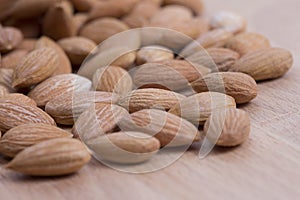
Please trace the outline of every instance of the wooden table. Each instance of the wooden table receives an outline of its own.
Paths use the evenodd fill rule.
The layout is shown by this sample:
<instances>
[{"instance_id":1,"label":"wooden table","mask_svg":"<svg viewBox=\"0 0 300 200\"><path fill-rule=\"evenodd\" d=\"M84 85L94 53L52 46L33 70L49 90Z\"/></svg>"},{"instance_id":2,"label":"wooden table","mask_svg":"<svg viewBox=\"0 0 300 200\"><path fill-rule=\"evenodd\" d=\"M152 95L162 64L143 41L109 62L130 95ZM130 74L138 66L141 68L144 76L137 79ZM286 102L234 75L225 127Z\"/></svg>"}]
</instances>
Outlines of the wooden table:
<instances>
[{"instance_id":1,"label":"wooden table","mask_svg":"<svg viewBox=\"0 0 300 200\"><path fill-rule=\"evenodd\" d=\"M275 46L280 46L292 50L294 54L295 62L293 69L281 79L266 82L259 84L259 96L251 103L242 108L250 112L252 121L252 129L250 138L244 145L230 150L216 149L205 159L200 161L197 157L198 149L194 148L186 153L183 157L172 165L154 173L135 175L118 172L102 165L94 160L77 174L71 176L58 178L31 178L0 168L0 200L22 199L87 199L182 199L231 199L280 200L285 199L292 200L300 198L300 116L299 112L300 106L300 71L299 67L300 53L300 30L299 15L300 4L299 0L225 0L206 0L207 10L209 14L222 10L230 10L242 13L249 19L249 30L260 32L270 38ZM6 163L3 159L1 163Z\"/></svg>"}]
</instances>

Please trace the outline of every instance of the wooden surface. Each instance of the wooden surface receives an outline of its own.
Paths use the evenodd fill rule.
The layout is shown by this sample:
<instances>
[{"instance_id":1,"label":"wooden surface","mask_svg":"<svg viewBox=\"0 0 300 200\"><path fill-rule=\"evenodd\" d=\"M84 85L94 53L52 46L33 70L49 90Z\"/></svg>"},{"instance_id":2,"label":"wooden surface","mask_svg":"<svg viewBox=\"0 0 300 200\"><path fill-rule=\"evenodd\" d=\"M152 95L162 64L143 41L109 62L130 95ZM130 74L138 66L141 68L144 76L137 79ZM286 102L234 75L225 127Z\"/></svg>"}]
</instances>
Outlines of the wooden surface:
<instances>
[{"instance_id":1,"label":"wooden surface","mask_svg":"<svg viewBox=\"0 0 300 200\"><path fill-rule=\"evenodd\" d=\"M300 33L299 12L300 4L299 0L225 0L206 0L207 11L211 13L221 10L231 10L241 13L249 19L249 30L257 31L269 37L275 46L281 46L293 51L295 60L294 67L287 75L280 79L259 84L259 97L243 108L250 112L252 121L252 130L250 138L245 144L237 148L228 150L216 149L205 159L200 161L197 157L198 148L196 147L189 151L185 155L172 165L162 170L153 173L136 175L121 173L106 167L93 160L90 164L75 175L59 178L32 178L14 173L6 170L1 166L0 171L0 200L17 199L136 199L231 199L280 200L284 199L295 200L300 198L300 116L299 112L300 106L300 70L299 66L300 50ZM1 163L6 163L3 159Z\"/></svg>"}]
</instances>

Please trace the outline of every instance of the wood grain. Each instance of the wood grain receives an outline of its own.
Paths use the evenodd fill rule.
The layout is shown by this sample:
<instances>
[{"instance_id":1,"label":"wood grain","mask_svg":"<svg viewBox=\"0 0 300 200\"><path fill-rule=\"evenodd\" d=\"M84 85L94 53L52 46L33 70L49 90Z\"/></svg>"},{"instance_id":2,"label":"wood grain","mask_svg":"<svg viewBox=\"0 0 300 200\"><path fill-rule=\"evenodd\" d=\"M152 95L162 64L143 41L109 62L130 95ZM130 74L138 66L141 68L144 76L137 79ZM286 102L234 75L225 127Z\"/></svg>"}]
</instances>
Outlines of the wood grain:
<instances>
[{"instance_id":1,"label":"wood grain","mask_svg":"<svg viewBox=\"0 0 300 200\"><path fill-rule=\"evenodd\" d=\"M122 173L106 167L94 160L77 174L71 176L58 178L45 178L39 179L23 176L0 167L0 199L104 199L221 199L277 200L287 199L291 200L298 199L300 195L300 115L299 111L300 93L300 71L299 67L300 51L300 23L298 23L300 2L296 0L251 0L206 0L207 13L214 13L221 10L232 10L243 14L249 21L249 30L256 31L269 37L275 46L284 47L293 51L295 60L295 66L287 75L280 79L259 83L259 96L251 103L242 107L250 113L252 122L252 129L250 139L242 146L232 149L216 149L205 159L199 160L197 156L199 145L194 145L187 153L171 166L153 173L136 175ZM2 158L1 163L6 163Z\"/></svg>"}]
</instances>

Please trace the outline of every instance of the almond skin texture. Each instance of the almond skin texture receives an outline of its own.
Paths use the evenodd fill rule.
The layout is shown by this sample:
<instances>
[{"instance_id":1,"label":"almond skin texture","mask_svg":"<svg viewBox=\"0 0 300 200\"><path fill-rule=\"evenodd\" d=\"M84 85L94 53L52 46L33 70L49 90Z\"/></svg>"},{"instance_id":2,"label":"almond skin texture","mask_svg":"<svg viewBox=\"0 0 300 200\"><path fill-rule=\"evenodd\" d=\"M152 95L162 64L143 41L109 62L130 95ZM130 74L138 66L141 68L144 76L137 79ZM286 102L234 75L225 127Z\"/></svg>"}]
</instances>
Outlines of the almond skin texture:
<instances>
[{"instance_id":1,"label":"almond skin texture","mask_svg":"<svg viewBox=\"0 0 300 200\"><path fill-rule=\"evenodd\" d=\"M132 90L133 86L132 80L131 77L127 71L119 67L115 66L107 66L109 67L105 67L98 69L94 75L93 80L93 86L96 91L100 91L113 92L117 94L124 95Z\"/></svg>"},{"instance_id":2,"label":"almond skin texture","mask_svg":"<svg viewBox=\"0 0 300 200\"><path fill-rule=\"evenodd\" d=\"M242 56L248 53L262 49L265 49L271 47L270 43L268 39L262 35L257 33L241 33L232 38L226 45L226 47L233 50L237 52Z\"/></svg>"},{"instance_id":3,"label":"almond skin texture","mask_svg":"<svg viewBox=\"0 0 300 200\"><path fill-rule=\"evenodd\" d=\"M147 63L143 65L139 66L139 67L135 73L133 78L135 85L139 88L166 88L172 90L179 90L188 87L189 82L195 81L204 75L209 74L210 70L204 67L200 66L195 66L190 63L186 61L180 60L168 60L155 63Z\"/></svg>"},{"instance_id":4,"label":"almond skin texture","mask_svg":"<svg viewBox=\"0 0 300 200\"><path fill-rule=\"evenodd\" d=\"M89 147L101 158L98 159L103 159L111 162L125 164L131 164L144 162L148 160L157 153L160 147L160 142L155 138L140 132L118 132L102 136L100 136L88 142Z\"/></svg>"},{"instance_id":5,"label":"almond skin texture","mask_svg":"<svg viewBox=\"0 0 300 200\"><path fill-rule=\"evenodd\" d=\"M127 110L119 106L111 104L100 103L96 103L91 105L87 110L80 115L73 128L72 132L76 137L80 137L80 139L86 142L98 137L107 133L111 133L116 128L118 123L126 116L130 116Z\"/></svg>"},{"instance_id":6,"label":"almond skin texture","mask_svg":"<svg viewBox=\"0 0 300 200\"><path fill-rule=\"evenodd\" d=\"M162 46L158 46L152 45L154 46L150 46L142 47L137 53L137 57L136 61L137 65L140 65L151 62L155 62L172 59L174 58L174 56L173 52L169 49Z\"/></svg>"},{"instance_id":7,"label":"almond skin texture","mask_svg":"<svg viewBox=\"0 0 300 200\"><path fill-rule=\"evenodd\" d=\"M198 80L192 83L191 85L195 91L200 93L203 92L210 91L224 93L234 98L237 104L247 103L254 99L257 95L257 85L254 79L248 75L243 73L233 72L221 72L209 74Z\"/></svg>"},{"instance_id":8,"label":"almond skin texture","mask_svg":"<svg viewBox=\"0 0 300 200\"><path fill-rule=\"evenodd\" d=\"M37 106L36 102L32 99L27 96L24 95L20 93L12 93L10 94L5 95L1 97L0 98L2 100L10 100L15 101L26 104L32 106Z\"/></svg>"},{"instance_id":9,"label":"almond skin texture","mask_svg":"<svg viewBox=\"0 0 300 200\"><path fill-rule=\"evenodd\" d=\"M44 107L47 103L49 101L63 94L71 93L76 92L80 92L89 91L91 88L91 81L83 77L79 76L75 74L64 74L60 75L57 75L49 78L38 85L32 90L29 92L28 96L37 102L38 107Z\"/></svg>"},{"instance_id":10,"label":"almond skin texture","mask_svg":"<svg viewBox=\"0 0 300 200\"><path fill-rule=\"evenodd\" d=\"M72 68L71 63L69 59L64 51L56 42L49 38L45 36L43 36L36 42L35 47L37 49L47 47L52 48L57 53L58 59L58 64L57 68L53 74L54 75L64 74L68 74L72 72Z\"/></svg>"},{"instance_id":11,"label":"almond skin texture","mask_svg":"<svg viewBox=\"0 0 300 200\"><path fill-rule=\"evenodd\" d=\"M215 72L224 71L228 71L235 63L240 57L239 54L229 49L223 48L209 48L207 49L203 49L202 51L198 51L191 55L186 58L186 60L196 65L201 65L208 68L212 71Z\"/></svg>"},{"instance_id":12,"label":"almond skin texture","mask_svg":"<svg viewBox=\"0 0 300 200\"><path fill-rule=\"evenodd\" d=\"M133 113L132 113L130 117L125 117L119 122L119 126L121 130L126 131L137 131L141 132L146 133L155 137L159 140L162 147L165 146L173 147L176 146L190 145L194 141L198 141L200 138L200 134L196 127L188 121L177 116L160 110L154 109L146 109Z\"/></svg>"},{"instance_id":13,"label":"almond skin texture","mask_svg":"<svg viewBox=\"0 0 300 200\"><path fill-rule=\"evenodd\" d=\"M54 121L47 113L35 106L29 105L24 103L20 103L20 101L10 100L1 100L0 98L0 131L5 132L10 129L23 124L34 123L43 123L51 125L57 125Z\"/></svg>"},{"instance_id":14,"label":"almond skin texture","mask_svg":"<svg viewBox=\"0 0 300 200\"><path fill-rule=\"evenodd\" d=\"M56 123L64 125L73 125L75 120L93 103L108 103L106 104L116 103L118 100L118 95L108 92L94 92L81 92L73 94L71 93L59 96L51 100L46 104L45 111L49 114L55 119Z\"/></svg>"},{"instance_id":15,"label":"almond skin texture","mask_svg":"<svg viewBox=\"0 0 300 200\"><path fill-rule=\"evenodd\" d=\"M1 139L0 142L0 153L4 155L9 157L13 157L26 148L33 145L41 142L44 141L56 138L62 138L66 137L71 139L73 135L70 133L54 126L49 125L45 124L24 124L11 129L7 132L5 134Z\"/></svg>"},{"instance_id":16,"label":"almond skin texture","mask_svg":"<svg viewBox=\"0 0 300 200\"><path fill-rule=\"evenodd\" d=\"M74 36L76 33L76 28L75 23L73 19L73 14L69 6L69 2L65 1L64 1L54 4L54 6L50 7L46 14L44 18L43 27L43 34L52 38L55 40L61 39L62 38Z\"/></svg>"},{"instance_id":17,"label":"almond skin texture","mask_svg":"<svg viewBox=\"0 0 300 200\"><path fill-rule=\"evenodd\" d=\"M171 113L181 117L187 120L196 125L203 125L204 123L212 113L218 110L224 109L227 108L236 108L236 104L234 99L230 96L221 93L213 92L201 92L203 93L196 94L188 97L179 102L179 103L172 108L170 109L169 113Z\"/></svg>"},{"instance_id":18,"label":"almond skin texture","mask_svg":"<svg viewBox=\"0 0 300 200\"><path fill-rule=\"evenodd\" d=\"M96 48L96 44L91 40L83 37L69 37L71 38L67 38L59 40L58 43L66 53L68 56L70 60L73 65L81 65L85 58L91 53L94 48Z\"/></svg>"},{"instance_id":19,"label":"almond skin texture","mask_svg":"<svg viewBox=\"0 0 300 200\"><path fill-rule=\"evenodd\" d=\"M55 71L58 65L58 57L55 51L51 48L43 48L32 51L31 53L30 53L25 57L21 61L17 66L13 76L13 87L22 88L29 87L33 85L37 84L43 81L52 75Z\"/></svg>"},{"instance_id":20,"label":"almond skin texture","mask_svg":"<svg viewBox=\"0 0 300 200\"><path fill-rule=\"evenodd\" d=\"M95 4L92 8L89 14L89 20L92 20L98 18L109 17L113 17L118 18L123 16L131 11L131 10L135 5L138 1L139 0L121 0L123 1L115 0L112 0L108 1L100 1Z\"/></svg>"},{"instance_id":21,"label":"almond skin texture","mask_svg":"<svg viewBox=\"0 0 300 200\"><path fill-rule=\"evenodd\" d=\"M9 91L10 92L14 92L16 91L15 88L12 87L13 75L14 71L15 70L11 69L0 68L0 85L2 85L6 87Z\"/></svg>"},{"instance_id":22,"label":"almond skin texture","mask_svg":"<svg viewBox=\"0 0 300 200\"><path fill-rule=\"evenodd\" d=\"M8 89L4 86L0 84L0 97L5 95L9 93Z\"/></svg>"},{"instance_id":23,"label":"almond skin texture","mask_svg":"<svg viewBox=\"0 0 300 200\"><path fill-rule=\"evenodd\" d=\"M17 49L9 53L4 56L3 57L1 62L2 62L1 68L5 68L16 69L16 68L18 64L28 53L28 51L26 50L19 50Z\"/></svg>"},{"instance_id":24,"label":"almond skin texture","mask_svg":"<svg viewBox=\"0 0 300 200\"><path fill-rule=\"evenodd\" d=\"M97 44L101 43L102 42L111 36L117 33L128 30L129 28L128 26L121 21L117 19L113 18L102 18L91 21L84 26L83 26L79 34L80 36L85 37L92 40L93 41Z\"/></svg>"},{"instance_id":25,"label":"almond skin texture","mask_svg":"<svg viewBox=\"0 0 300 200\"><path fill-rule=\"evenodd\" d=\"M280 48L267 48L269 49L260 50L250 53L244 56L236 62L236 64L229 70L235 72L242 72L247 74L253 77L256 81L260 81L265 80L278 78L282 76L292 67L293 63L293 57L291 53L287 50Z\"/></svg>"},{"instance_id":26,"label":"almond skin texture","mask_svg":"<svg viewBox=\"0 0 300 200\"><path fill-rule=\"evenodd\" d=\"M181 51L179 55L182 57L187 57L199 51L203 51L204 47L206 50L207 48L218 47L224 47L227 43L233 36L233 34L223 29L216 29L203 34L199 37L198 37L196 41L194 41L189 44Z\"/></svg>"},{"instance_id":27,"label":"almond skin texture","mask_svg":"<svg viewBox=\"0 0 300 200\"><path fill-rule=\"evenodd\" d=\"M0 24L0 51L1 53L5 53L10 51L14 49L21 43L23 39L23 35L21 32L21 31L16 28L12 27L2 27Z\"/></svg>"},{"instance_id":28,"label":"almond skin texture","mask_svg":"<svg viewBox=\"0 0 300 200\"><path fill-rule=\"evenodd\" d=\"M242 16L235 13L223 11L221 12L216 14L212 19L210 23L211 27L214 29L222 28L235 34L238 33L245 31L247 26L247 20L243 17Z\"/></svg>"},{"instance_id":29,"label":"almond skin texture","mask_svg":"<svg viewBox=\"0 0 300 200\"><path fill-rule=\"evenodd\" d=\"M79 141L75 139L65 138L59 138L41 142L37 144L27 148L18 154L11 162L6 165L7 168L21 173L33 176L54 176L65 175L73 173L77 171L90 161L91 157L85 146Z\"/></svg>"},{"instance_id":30,"label":"almond skin texture","mask_svg":"<svg viewBox=\"0 0 300 200\"><path fill-rule=\"evenodd\" d=\"M179 94L171 91L160 89L150 88L146 88L148 89L141 89L135 90L120 98L118 104L127 109L130 113L138 111L143 109L147 109L154 108L164 110L168 110L175 105L181 100L185 98L185 96Z\"/></svg>"},{"instance_id":31,"label":"almond skin texture","mask_svg":"<svg viewBox=\"0 0 300 200\"><path fill-rule=\"evenodd\" d=\"M233 108L220 111L209 117L204 126L204 132L207 139L214 142L217 137L216 145L224 147L231 147L239 145L243 143L249 137L250 131L250 119L248 114L244 111L239 109L234 109Z\"/></svg>"}]
</instances>

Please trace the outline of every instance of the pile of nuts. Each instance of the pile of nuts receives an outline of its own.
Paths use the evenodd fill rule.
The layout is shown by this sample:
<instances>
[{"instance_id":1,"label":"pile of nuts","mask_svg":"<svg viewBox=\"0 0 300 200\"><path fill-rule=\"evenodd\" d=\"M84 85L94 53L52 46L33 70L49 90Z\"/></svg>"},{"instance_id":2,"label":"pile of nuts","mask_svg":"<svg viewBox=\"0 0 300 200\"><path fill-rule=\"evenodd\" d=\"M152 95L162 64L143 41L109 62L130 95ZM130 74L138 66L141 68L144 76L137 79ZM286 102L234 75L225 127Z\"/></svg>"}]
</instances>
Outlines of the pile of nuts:
<instances>
[{"instance_id":1,"label":"pile of nuts","mask_svg":"<svg viewBox=\"0 0 300 200\"><path fill-rule=\"evenodd\" d=\"M74 173L89 162L91 158L91 151L106 161L125 164L137 164L149 160L162 148L188 146L205 138L218 146L229 147L240 145L248 138L250 131L250 120L247 112L236 108L237 104L244 104L253 100L257 95L257 82L281 77L290 69L293 63L292 55L288 50L272 47L268 39L260 34L246 31L247 22L242 16L229 12L219 12L209 20L203 15L203 1L197 0L3 0L0 6L0 51L1 55L0 78L0 130L2 134L0 142L0 153L11 160L5 167L28 175L39 176L53 176ZM123 39L105 43L112 36L135 28L145 28L143 36ZM122 48L132 46L136 49L123 54L119 58L111 60L111 55L117 55L118 42L123 43ZM184 39L174 38L168 33L172 30ZM103 45L97 46L101 41Z\"/></svg>"}]
</instances>

